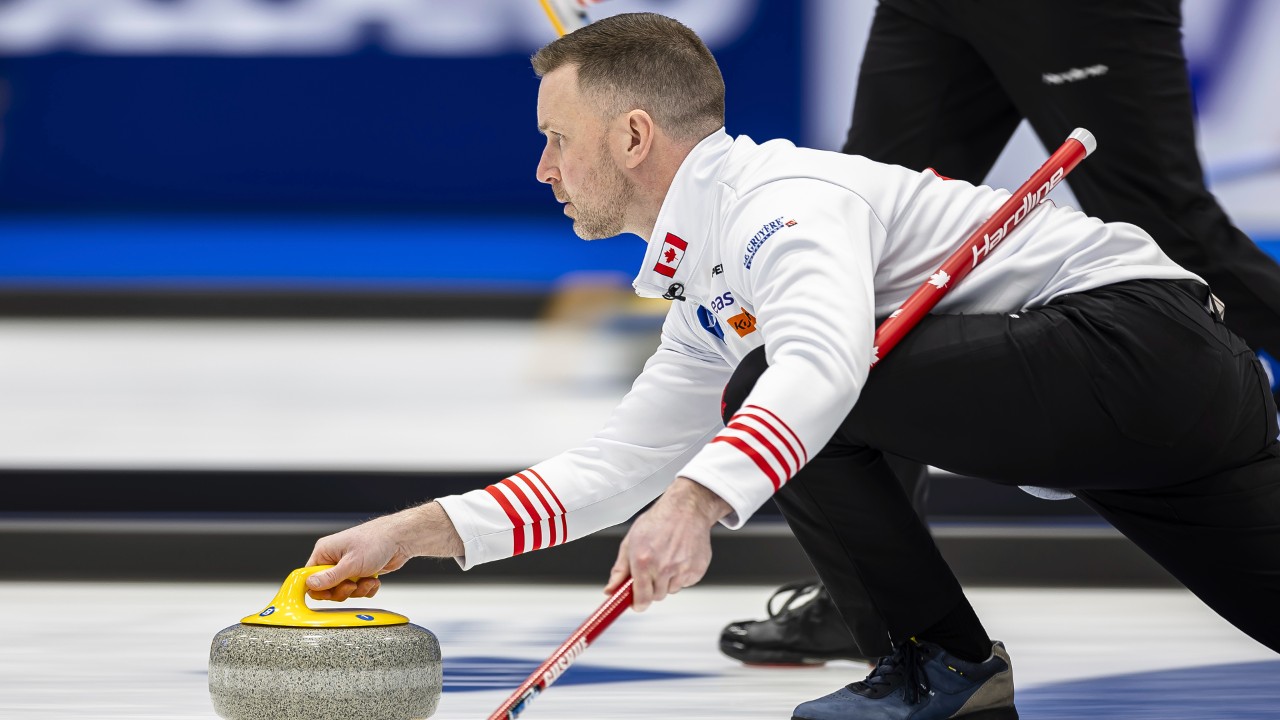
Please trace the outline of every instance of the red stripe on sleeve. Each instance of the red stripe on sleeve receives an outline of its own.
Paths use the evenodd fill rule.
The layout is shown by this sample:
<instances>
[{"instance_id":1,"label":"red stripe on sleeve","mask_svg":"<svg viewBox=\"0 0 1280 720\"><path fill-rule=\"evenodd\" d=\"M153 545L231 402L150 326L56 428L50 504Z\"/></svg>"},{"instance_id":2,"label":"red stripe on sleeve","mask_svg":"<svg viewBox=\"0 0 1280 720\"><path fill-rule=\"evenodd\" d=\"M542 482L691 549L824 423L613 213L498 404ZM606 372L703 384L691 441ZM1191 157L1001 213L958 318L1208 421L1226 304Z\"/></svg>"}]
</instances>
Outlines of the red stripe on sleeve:
<instances>
[{"instance_id":1,"label":"red stripe on sleeve","mask_svg":"<svg viewBox=\"0 0 1280 720\"><path fill-rule=\"evenodd\" d=\"M799 456L784 434L780 434L769 420L753 412L744 410L733 416L730 420L731 423L742 417L748 417L753 419L760 423L783 444L795 462L796 473L801 466L801 461Z\"/></svg>"},{"instance_id":2,"label":"red stripe on sleeve","mask_svg":"<svg viewBox=\"0 0 1280 720\"><path fill-rule=\"evenodd\" d=\"M773 469L763 457L740 438L729 436L717 436L711 442L725 442L737 448L753 460L760 469L772 482L775 491L781 487L781 480Z\"/></svg>"},{"instance_id":3,"label":"red stripe on sleeve","mask_svg":"<svg viewBox=\"0 0 1280 720\"><path fill-rule=\"evenodd\" d=\"M560 510L561 540L562 544L568 540L567 519L567 510L547 481L536 471L531 469L526 470L539 481Z\"/></svg>"},{"instance_id":4,"label":"red stripe on sleeve","mask_svg":"<svg viewBox=\"0 0 1280 720\"><path fill-rule=\"evenodd\" d=\"M762 444L776 459L785 472L788 480L794 472L789 466L781 453L772 442L756 429L741 422L733 422L726 428L740 430L749 434Z\"/></svg>"},{"instance_id":5,"label":"red stripe on sleeve","mask_svg":"<svg viewBox=\"0 0 1280 720\"><path fill-rule=\"evenodd\" d=\"M484 488L496 501L505 512L513 526L513 556L524 553L524 544L523 521L502 492L494 484Z\"/></svg>"},{"instance_id":6,"label":"red stripe on sleeve","mask_svg":"<svg viewBox=\"0 0 1280 720\"><path fill-rule=\"evenodd\" d=\"M536 484L523 473L519 473L515 476L526 482L525 483L538 499L547 512L549 530L550 538L549 536L547 547L551 547L557 545L556 520L556 514L552 509L549 503L538 488Z\"/></svg>"},{"instance_id":7,"label":"red stripe on sleeve","mask_svg":"<svg viewBox=\"0 0 1280 720\"><path fill-rule=\"evenodd\" d=\"M533 544L531 549L536 550L542 548L541 518L528 498L525 492L511 478L507 478L499 483L508 488L518 499L530 517L533 537Z\"/></svg>"},{"instance_id":8,"label":"red stripe on sleeve","mask_svg":"<svg viewBox=\"0 0 1280 720\"><path fill-rule=\"evenodd\" d=\"M531 468L526 471L539 481L540 481L551 497L555 502L561 513L565 513L566 511L563 505L554 491L542 476Z\"/></svg>"},{"instance_id":9,"label":"red stripe on sleeve","mask_svg":"<svg viewBox=\"0 0 1280 720\"><path fill-rule=\"evenodd\" d=\"M798 435L782 420L776 415L767 409L759 406L749 405L742 409L755 409L767 414L779 423L796 441L804 455L805 462L809 461L807 450Z\"/></svg>"}]
</instances>

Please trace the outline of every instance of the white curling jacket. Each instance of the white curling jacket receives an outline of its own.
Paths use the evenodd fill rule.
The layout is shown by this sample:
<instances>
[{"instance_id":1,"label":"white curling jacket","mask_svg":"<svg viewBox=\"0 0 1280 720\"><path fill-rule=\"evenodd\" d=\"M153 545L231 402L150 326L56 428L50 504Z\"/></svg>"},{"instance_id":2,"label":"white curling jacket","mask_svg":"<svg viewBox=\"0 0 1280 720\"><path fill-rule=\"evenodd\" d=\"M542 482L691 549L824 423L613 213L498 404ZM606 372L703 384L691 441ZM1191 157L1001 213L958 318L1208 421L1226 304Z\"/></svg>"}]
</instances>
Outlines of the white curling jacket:
<instances>
[{"instance_id":1,"label":"white curling jacket","mask_svg":"<svg viewBox=\"0 0 1280 720\"><path fill-rule=\"evenodd\" d=\"M848 155L798 148L786 141L756 142L719 131L701 141L682 163L663 202L635 287L641 297L676 296L664 323L659 347L602 430L589 441L484 489L439 499L465 543L464 568L565 542L627 520L681 475L712 489L734 509L722 524L736 529L826 444L856 402L869 373L876 318L890 315L984 221L1009 197L1010 193ZM1131 279L1200 279L1169 260L1146 232L1130 224L1104 222L1047 202L1035 210L935 307L935 313L1001 313L1039 306L1060 295ZM726 428L720 417L720 395L738 361L764 344L769 366Z\"/></svg>"}]
</instances>

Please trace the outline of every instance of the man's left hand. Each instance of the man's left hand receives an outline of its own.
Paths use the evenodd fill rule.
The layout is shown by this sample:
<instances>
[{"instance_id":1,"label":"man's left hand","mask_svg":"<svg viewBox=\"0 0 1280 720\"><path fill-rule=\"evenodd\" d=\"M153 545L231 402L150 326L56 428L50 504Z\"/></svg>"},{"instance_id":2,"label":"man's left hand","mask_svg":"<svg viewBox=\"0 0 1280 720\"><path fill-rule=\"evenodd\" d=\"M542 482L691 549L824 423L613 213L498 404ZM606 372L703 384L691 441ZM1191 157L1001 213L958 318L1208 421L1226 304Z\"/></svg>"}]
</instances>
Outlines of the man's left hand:
<instances>
[{"instance_id":1,"label":"man's left hand","mask_svg":"<svg viewBox=\"0 0 1280 720\"><path fill-rule=\"evenodd\" d=\"M628 577L633 578L633 609L643 611L652 603L698 582L704 575L711 559L710 530L716 522L731 512L731 508L725 501L703 486L681 476L676 479L650 509L636 519L622 542L605 591L609 595L623 584Z\"/></svg>"}]
</instances>

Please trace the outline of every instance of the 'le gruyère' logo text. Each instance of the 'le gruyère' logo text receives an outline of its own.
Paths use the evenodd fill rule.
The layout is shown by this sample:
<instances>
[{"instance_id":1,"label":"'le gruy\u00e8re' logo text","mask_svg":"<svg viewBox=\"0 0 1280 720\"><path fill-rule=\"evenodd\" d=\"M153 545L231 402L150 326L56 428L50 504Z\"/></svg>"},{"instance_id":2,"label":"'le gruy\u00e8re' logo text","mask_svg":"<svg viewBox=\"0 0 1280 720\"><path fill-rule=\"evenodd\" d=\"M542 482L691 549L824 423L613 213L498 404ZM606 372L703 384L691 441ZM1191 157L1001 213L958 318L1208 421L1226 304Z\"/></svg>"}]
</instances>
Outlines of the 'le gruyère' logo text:
<instances>
[{"instance_id":1,"label":"'le gruy\u00e8re' logo text","mask_svg":"<svg viewBox=\"0 0 1280 720\"><path fill-rule=\"evenodd\" d=\"M795 220L785 220L780 217L767 223L756 233L751 237L746 246L743 262L746 269L751 269L754 258L757 252L771 236L784 227L789 227L797 224Z\"/></svg>"}]
</instances>

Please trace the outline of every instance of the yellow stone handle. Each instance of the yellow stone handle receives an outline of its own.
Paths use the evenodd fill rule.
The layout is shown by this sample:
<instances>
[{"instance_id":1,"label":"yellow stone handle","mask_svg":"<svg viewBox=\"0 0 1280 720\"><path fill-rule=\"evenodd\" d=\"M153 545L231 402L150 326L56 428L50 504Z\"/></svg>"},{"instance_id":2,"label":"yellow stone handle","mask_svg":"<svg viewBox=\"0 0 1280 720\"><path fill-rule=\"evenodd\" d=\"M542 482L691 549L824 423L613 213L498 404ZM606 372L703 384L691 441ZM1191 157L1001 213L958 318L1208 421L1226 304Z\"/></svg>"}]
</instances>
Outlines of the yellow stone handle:
<instances>
[{"instance_id":1,"label":"yellow stone handle","mask_svg":"<svg viewBox=\"0 0 1280 720\"><path fill-rule=\"evenodd\" d=\"M241 619L242 624L288 627L359 627L406 624L410 620L402 615L382 610L359 608L311 609L306 602L306 581L310 576L333 567L332 565L319 565L296 569L292 571L268 606L260 612Z\"/></svg>"}]
</instances>

